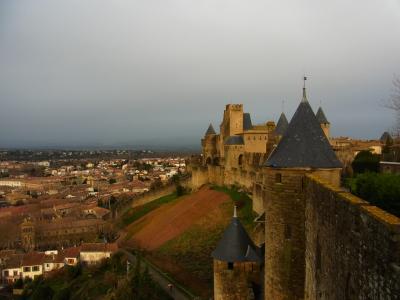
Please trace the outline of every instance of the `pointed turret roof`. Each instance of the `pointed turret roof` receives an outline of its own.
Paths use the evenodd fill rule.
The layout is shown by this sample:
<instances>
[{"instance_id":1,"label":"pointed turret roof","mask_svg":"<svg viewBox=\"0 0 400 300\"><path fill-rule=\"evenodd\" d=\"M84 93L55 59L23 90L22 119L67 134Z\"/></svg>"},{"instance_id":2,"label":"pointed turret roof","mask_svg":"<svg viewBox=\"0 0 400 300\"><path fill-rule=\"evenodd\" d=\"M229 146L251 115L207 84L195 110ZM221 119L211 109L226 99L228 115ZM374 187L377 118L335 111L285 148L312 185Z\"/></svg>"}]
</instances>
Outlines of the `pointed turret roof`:
<instances>
[{"instance_id":1,"label":"pointed turret roof","mask_svg":"<svg viewBox=\"0 0 400 300\"><path fill-rule=\"evenodd\" d=\"M235 135L237 136L230 136L227 138L226 139L224 143L226 145L244 145L244 141L243 136Z\"/></svg>"},{"instance_id":2,"label":"pointed turret roof","mask_svg":"<svg viewBox=\"0 0 400 300\"><path fill-rule=\"evenodd\" d=\"M262 260L260 253L260 249L256 246L254 244L248 235L245 229L237 217L235 213L230 224L225 230L221 239L218 243L216 249L212 253L212 257L215 259L228 262L242 262L246 261L253 262L261 262Z\"/></svg>"},{"instance_id":3,"label":"pointed turret roof","mask_svg":"<svg viewBox=\"0 0 400 300\"><path fill-rule=\"evenodd\" d=\"M330 124L325 115L323 111L322 107L319 107L318 111L317 112L316 117L319 123L322 124Z\"/></svg>"},{"instance_id":4,"label":"pointed turret roof","mask_svg":"<svg viewBox=\"0 0 400 300\"><path fill-rule=\"evenodd\" d=\"M278 121L275 129L275 133L278 135L283 135L287 129L289 124L287 119L284 113L282 112Z\"/></svg>"},{"instance_id":5,"label":"pointed turret roof","mask_svg":"<svg viewBox=\"0 0 400 300\"><path fill-rule=\"evenodd\" d=\"M393 140L390 134L388 133L390 132L385 131L381 136L380 141L383 143L387 143L389 140L389 142L393 141Z\"/></svg>"},{"instance_id":6,"label":"pointed turret roof","mask_svg":"<svg viewBox=\"0 0 400 300\"><path fill-rule=\"evenodd\" d=\"M205 134L206 136L209 135L216 134L216 133L211 123L210 123L208 128Z\"/></svg>"},{"instance_id":7,"label":"pointed turret roof","mask_svg":"<svg viewBox=\"0 0 400 300\"><path fill-rule=\"evenodd\" d=\"M285 168L299 167L314 168L341 168L341 164L333 150L320 125L307 99L305 88L303 88L303 98L289 124L288 128L277 146L265 163L265 166Z\"/></svg>"},{"instance_id":8,"label":"pointed turret roof","mask_svg":"<svg viewBox=\"0 0 400 300\"><path fill-rule=\"evenodd\" d=\"M251 130L253 128L250 114L248 113L243 113L243 130Z\"/></svg>"}]
</instances>

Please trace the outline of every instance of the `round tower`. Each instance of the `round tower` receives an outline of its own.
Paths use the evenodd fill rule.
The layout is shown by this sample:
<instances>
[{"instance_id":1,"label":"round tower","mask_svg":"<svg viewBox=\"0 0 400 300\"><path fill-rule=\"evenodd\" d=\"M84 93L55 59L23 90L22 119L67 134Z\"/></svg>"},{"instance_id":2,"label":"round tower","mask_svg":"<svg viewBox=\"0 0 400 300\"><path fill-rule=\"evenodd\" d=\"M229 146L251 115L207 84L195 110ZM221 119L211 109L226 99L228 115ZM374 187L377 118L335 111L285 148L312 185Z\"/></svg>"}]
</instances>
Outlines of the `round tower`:
<instances>
[{"instance_id":1,"label":"round tower","mask_svg":"<svg viewBox=\"0 0 400 300\"><path fill-rule=\"evenodd\" d=\"M328 139L330 138L330 123L327 119L321 107L320 106L317 112L316 117L318 121L319 122L322 129Z\"/></svg>"},{"instance_id":2,"label":"round tower","mask_svg":"<svg viewBox=\"0 0 400 300\"><path fill-rule=\"evenodd\" d=\"M208 164L218 164L217 141L217 136L215 131L211 123L210 124L208 128L202 141L203 163L203 164L207 165Z\"/></svg>"},{"instance_id":3,"label":"round tower","mask_svg":"<svg viewBox=\"0 0 400 300\"><path fill-rule=\"evenodd\" d=\"M29 217L28 217L26 218L25 218L21 225L21 241L23 249L27 252L32 251L35 249L35 228L33 220Z\"/></svg>"},{"instance_id":4,"label":"round tower","mask_svg":"<svg viewBox=\"0 0 400 300\"><path fill-rule=\"evenodd\" d=\"M214 260L214 300L228 300L253 299L262 293L261 266L263 260L260 248L254 245L243 226L237 217L235 208L235 212L231 222L224 232L222 238L218 243L216 249L211 253Z\"/></svg>"},{"instance_id":5,"label":"round tower","mask_svg":"<svg viewBox=\"0 0 400 300\"><path fill-rule=\"evenodd\" d=\"M302 100L276 148L269 157L263 170L265 196L264 200L265 214L265 299L304 299L305 271L305 209L306 205L305 192L305 174L310 173L317 173L335 185L339 185L341 165L331 147L329 142L307 100L305 86Z\"/></svg>"}]
</instances>

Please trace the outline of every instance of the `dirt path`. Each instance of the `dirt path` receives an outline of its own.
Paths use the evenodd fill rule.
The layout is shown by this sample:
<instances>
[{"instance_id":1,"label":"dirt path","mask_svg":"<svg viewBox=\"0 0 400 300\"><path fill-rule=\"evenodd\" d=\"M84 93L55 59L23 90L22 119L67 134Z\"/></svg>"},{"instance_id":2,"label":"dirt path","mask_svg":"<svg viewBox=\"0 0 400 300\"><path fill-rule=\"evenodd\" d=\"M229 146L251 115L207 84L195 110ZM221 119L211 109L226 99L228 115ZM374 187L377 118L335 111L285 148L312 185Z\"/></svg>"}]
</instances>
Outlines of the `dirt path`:
<instances>
[{"instance_id":1,"label":"dirt path","mask_svg":"<svg viewBox=\"0 0 400 300\"><path fill-rule=\"evenodd\" d=\"M222 203L230 200L229 196L224 193L212 190L206 186L195 193L184 197L178 201L171 204L163 206L153 211L131 225L141 227L133 236L132 241L139 247L148 250L153 250L159 247L167 241L172 239L179 235L187 229L199 219L217 207Z\"/></svg>"},{"instance_id":2,"label":"dirt path","mask_svg":"<svg viewBox=\"0 0 400 300\"><path fill-rule=\"evenodd\" d=\"M150 265L145 262L143 262L147 265L149 273L153 280L157 282L162 289L174 299L177 300L186 300L195 299L195 298L191 296L183 290L176 286L174 282L171 281L161 274L160 271L154 268ZM132 265L133 266L137 265L136 264L136 256L131 253L125 249L120 249L119 251L125 254L128 258ZM171 288L169 288L169 284L170 285L174 286ZM144 266L141 267L144 269Z\"/></svg>"}]
</instances>

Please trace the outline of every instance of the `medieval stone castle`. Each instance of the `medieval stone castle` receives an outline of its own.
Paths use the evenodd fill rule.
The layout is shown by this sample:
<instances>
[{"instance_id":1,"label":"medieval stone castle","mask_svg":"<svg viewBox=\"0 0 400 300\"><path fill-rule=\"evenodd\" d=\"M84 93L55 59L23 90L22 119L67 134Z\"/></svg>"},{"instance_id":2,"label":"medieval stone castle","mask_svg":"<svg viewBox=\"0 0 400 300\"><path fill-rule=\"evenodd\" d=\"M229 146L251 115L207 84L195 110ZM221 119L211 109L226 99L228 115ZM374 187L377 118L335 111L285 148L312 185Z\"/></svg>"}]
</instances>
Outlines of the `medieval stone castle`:
<instances>
[{"instance_id":1,"label":"medieval stone castle","mask_svg":"<svg viewBox=\"0 0 400 300\"><path fill-rule=\"evenodd\" d=\"M258 224L251 240L235 214L212 255L214 259L214 299L400 299L400 219L350 194L340 187L342 164L332 148L329 139L330 125L321 107L315 115L307 98L305 86L301 101L289 124L283 113L277 124L270 122L260 125L253 125L249 113L244 113L242 104L230 104L226 106L218 135L211 124L202 140L202 161L192 164L192 184L194 188L208 183L222 185L236 185L250 193L254 211L258 216L254 222Z\"/></svg>"}]
</instances>

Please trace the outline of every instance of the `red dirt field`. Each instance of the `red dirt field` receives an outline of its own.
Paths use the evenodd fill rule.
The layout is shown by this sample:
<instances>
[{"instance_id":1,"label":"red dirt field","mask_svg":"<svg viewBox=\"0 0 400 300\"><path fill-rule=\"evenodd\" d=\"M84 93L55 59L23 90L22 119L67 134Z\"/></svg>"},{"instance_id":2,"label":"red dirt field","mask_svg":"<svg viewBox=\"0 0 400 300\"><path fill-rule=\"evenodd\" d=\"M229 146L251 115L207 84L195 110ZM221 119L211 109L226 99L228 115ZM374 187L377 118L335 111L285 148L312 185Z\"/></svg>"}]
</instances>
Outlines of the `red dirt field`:
<instances>
[{"instance_id":1,"label":"red dirt field","mask_svg":"<svg viewBox=\"0 0 400 300\"><path fill-rule=\"evenodd\" d=\"M164 205L156 209L135 222L128 228L140 227L134 235L131 240L137 247L148 250L153 250L159 247L168 241L176 237L182 233L198 220L224 202L230 201L229 196L224 193L212 190L207 187L203 187L196 193L183 197L179 200L170 204Z\"/></svg>"}]
</instances>

